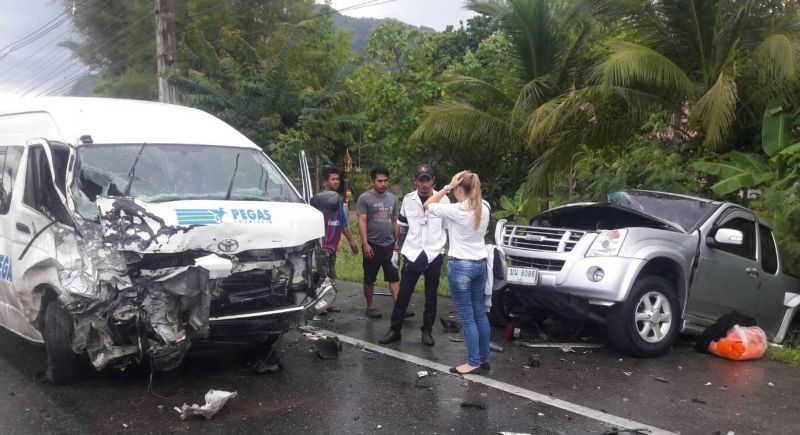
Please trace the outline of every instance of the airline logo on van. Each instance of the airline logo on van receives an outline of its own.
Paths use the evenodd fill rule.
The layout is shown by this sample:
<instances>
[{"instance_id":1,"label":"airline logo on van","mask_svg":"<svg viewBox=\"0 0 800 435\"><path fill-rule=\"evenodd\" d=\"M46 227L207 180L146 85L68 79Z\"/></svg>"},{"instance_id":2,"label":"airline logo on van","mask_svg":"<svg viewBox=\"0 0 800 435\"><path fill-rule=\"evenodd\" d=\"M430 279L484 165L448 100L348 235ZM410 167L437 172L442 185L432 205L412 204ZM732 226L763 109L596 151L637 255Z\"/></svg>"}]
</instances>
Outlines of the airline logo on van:
<instances>
[{"instance_id":1,"label":"airline logo on van","mask_svg":"<svg viewBox=\"0 0 800 435\"><path fill-rule=\"evenodd\" d=\"M176 213L179 225L209 225L225 223L271 223L271 215L269 211L265 209L238 208L227 209L223 208L215 209L177 209Z\"/></svg>"},{"instance_id":2,"label":"airline logo on van","mask_svg":"<svg viewBox=\"0 0 800 435\"><path fill-rule=\"evenodd\" d=\"M0 280L9 282L13 281L12 280L11 257L0 255Z\"/></svg>"}]
</instances>

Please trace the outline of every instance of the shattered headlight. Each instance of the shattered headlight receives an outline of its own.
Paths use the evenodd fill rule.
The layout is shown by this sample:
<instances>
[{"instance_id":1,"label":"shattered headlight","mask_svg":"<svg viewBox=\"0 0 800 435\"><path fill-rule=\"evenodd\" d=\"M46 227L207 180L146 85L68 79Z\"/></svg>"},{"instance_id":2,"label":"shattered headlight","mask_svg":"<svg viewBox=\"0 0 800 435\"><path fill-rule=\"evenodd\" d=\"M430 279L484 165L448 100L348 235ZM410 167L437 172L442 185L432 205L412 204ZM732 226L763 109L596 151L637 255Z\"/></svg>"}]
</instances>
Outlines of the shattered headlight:
<instances>
[{"instance_id":1,"label":"shattered headlight","mask_svg":"<svg viewBox=\"0 0 800 435\"><path fill-rule=\"evenodd\" d=\"M627 229L621 229L619 230L605 230L600 232L587 252L585 257L610 256L617 256L622 246L624 240L627 233Z\"/></svg>"}]
</instances>

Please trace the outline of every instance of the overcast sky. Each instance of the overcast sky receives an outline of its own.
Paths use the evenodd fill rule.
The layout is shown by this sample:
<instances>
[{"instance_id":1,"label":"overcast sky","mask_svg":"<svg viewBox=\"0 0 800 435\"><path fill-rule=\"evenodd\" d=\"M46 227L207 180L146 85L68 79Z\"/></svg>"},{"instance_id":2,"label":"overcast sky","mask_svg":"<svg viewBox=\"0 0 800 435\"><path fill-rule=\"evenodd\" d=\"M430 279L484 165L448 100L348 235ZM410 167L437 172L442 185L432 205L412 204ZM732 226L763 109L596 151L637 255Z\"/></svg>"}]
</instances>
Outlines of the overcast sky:
<instances>
[{"instance_id":1,"label":"overcast sky","mask_svg":"<svg viewBox=\"0 0 800 435\"><path fill-rule=\"evenodd\" d=\"M65 91L82 75L88 73L88 68L72 57L70 51L58 46L59 42L78 38L69 20L60 24L36 40L21 47L19 43L33 32L54 20L53 25L57 24L59 18L64 18L63 2L59 0L0 0L0 94L32 95ZM465 21L475 14L462 8L464 0L332 0L332 7L347 15L358 17L395 18L410 24L429 27L441 31L448 25L458 26L459 21ZM325 0L315 0L321 4ZM73 12L79 14L80 8Z\"/></svg>"},{"instance_id":2,"label":"overcast sky","mask_svg":"<svg viewBox=\"0 0 800 435\"><path fill-rule=\"evenodd\" d=\"M27 36L54 19L64 18L61 0L0 0L0 94L22 94L35 95L46 90L50 87L55 90L68 85L72 79L81 75L87 68L71 56L70 51L58 46L59 42L75 38L74 30L69 19L60 24L58 20L52 22L53 29L25 46L11 45L20 42Z\"/></svg>"},{"instance_id":3,"label":"overcast sky","mask_svg":"<svg viewBox=\"0 0 800 435\"><path fill-rule=\"evenodd\" d=\"M331 5L334 9L343 10L342 14L356 17L393 18L418 26L426 26L441 31L445 29L448 24L457 27L460 21L465 21L476 14L463 8L464 0L371 0L332 0ZM317 3L324 3L324 0L317 0Z\"/></svg>"}]
</instances>

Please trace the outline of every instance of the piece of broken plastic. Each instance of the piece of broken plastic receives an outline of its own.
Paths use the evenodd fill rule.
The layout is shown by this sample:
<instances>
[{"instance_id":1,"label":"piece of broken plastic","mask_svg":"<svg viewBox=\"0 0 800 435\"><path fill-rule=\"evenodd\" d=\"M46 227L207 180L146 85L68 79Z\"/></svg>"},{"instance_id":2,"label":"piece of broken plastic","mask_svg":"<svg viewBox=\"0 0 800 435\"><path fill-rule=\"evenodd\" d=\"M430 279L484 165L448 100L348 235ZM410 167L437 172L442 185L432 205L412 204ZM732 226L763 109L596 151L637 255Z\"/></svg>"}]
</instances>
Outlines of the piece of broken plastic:
<instances>
[{"instance_id":1,"label":"piece of broken plastic","mask_svg":"<svg viewBox=\"0 0 800 435\"><path fill-rule=\"evenodd\" d=\"M324 359L337 359L342 349L342 345L337 337L325 337L320 339L314 344L313 349L319 358Z\"/></svg>"},{"instance_id":2,"label":"piece of broken plastic","mask_svg":"<svg viewBox=\"0 0 800 435\"><path fill-rule=\"evenodd\" d=\"M230 392L211 389L205 395L205 405L201 406L197 404L194 404L190 406L185 403L179 408L177 407L174 408L180 415L181 420L185 420L191 416L201 416L206 419L210 419L222 409L228 400L237 396L237 392Z\"/></svg>"}]
</instances>

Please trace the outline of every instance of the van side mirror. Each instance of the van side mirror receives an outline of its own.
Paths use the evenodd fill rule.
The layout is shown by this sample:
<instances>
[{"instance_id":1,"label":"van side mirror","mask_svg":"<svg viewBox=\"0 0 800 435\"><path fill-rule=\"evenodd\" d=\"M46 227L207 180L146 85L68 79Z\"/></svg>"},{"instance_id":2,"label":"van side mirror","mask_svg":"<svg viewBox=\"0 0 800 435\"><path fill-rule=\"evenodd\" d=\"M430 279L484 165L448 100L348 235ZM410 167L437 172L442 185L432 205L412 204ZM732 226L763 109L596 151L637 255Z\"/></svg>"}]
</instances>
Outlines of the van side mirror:
<instances>
[{"instance_id":1,"label":"van side mirror","mask_svg":"<svg viewBox=\"0 0 800 435\"><path fill-rule=\"evenodd\" d=\"M711 247L722 245L735 246L739 246L743 244L743 239L744 237L742 232L738 230L729 228L719 228L716 232L713 238L707 236L706 244Z\"/></svg>"}]
</instances>

